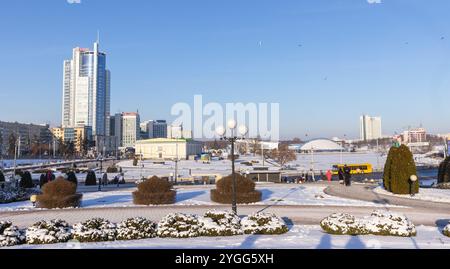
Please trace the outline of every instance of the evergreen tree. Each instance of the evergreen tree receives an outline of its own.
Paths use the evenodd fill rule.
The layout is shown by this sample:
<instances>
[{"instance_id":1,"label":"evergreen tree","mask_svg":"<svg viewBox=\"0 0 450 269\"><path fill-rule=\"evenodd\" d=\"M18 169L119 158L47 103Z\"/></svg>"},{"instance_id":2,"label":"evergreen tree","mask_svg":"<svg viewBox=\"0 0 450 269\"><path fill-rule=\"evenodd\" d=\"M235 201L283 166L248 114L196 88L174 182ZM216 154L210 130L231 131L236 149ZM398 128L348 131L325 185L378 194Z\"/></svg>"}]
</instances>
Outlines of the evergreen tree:
<instances>
[{"instance_id":1,"label":"evergreen tree","mask_svg":"<svg viewBox=\"0 0 450 269\"><path fill-rule=\"evenodd\" d=\"M33 188L34 186L32 181L32 177L30 172L26 171L20 175L21 177L21 181L20 179L19 186L22 188Z\"/></svg>"},{"instance_id":2,"label":"evergreen tree","mask_svg":"<svg viewBox=\"0 0 450 269\"><path fill-rule=\"evenodd\" d=\"M410 177L413 175L417 175L416 167L413 156L411 152L407 146L402 145L399 147L392 147L389 152L386 163L383 178L384 184L387 190L393 193L398 194L410 194ZM414 194L419 192L419 182L417 181L413 183L412 190Z\"/></svg>"},{"instance_id":3,"label":"evergreen tree","mask_svg":"<svg viewBox=\"0 0 450 269\"><path fill-rule=\"evenodd\" d=\"M439 168L438 177L438 183L446 183L450 182L450 157L448 157L440 164Z\"/></svg>"},{"instance_id":4,"label":"evergreen tree","mask_svg":"<svg viewBox=\"0 0 450 269\"><path fill-rule=\"evenodd\" d=\"M88 172L86 177L85 184L87 186L93 186L97 185L97 180L95 172L91 170L91 171Z\"/></svg>"},{"instance_id":5,"label":"evergreen tree","mask_svg":"<svg viewBox=\"0 0 450 269\"><path fill-rule=\"evenodd\" d=\"M74 171L69 171L67 174L67 180L75 184L76 185L78 185L78 181L76 175Z\"/></svg>"}]
</instances>

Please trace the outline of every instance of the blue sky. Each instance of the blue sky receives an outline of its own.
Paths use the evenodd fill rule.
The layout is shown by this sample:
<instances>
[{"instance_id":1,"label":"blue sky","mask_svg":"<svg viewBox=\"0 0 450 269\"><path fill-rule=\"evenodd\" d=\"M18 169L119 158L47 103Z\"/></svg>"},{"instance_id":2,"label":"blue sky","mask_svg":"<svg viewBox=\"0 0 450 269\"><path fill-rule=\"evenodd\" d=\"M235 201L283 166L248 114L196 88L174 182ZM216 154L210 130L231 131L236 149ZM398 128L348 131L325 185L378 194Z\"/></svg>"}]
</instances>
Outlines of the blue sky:
<instances>
[{"instance_id":1,"label":"blue sky","mask_svg":"<svg viewBox=\"0 0 450 269\"><path fill-rule=\"evenodd\" d=\"M112 73L112 112L139 110L143 119L170 118L170 107L177 102L193 103L193 94L203 94L205 102L279 102L281 107L281 137L303 137L306 133L318 137L344 136L357 138L359 131L359 116L363 113L383 117L383 133L388 134L401 131L403 127L422 125L434 133L450 132L450 19L450 0L384 0L379 4L369 4L367 0L245 0L162 0L158 1L146 0L109 1L105 0L82 0L80 4L70 4L65 0L16 0L2 1L0 11L0 120L60 124L63 60L71 57L72 47L92 47L98 28L101 32L101 47L108 55L108 66Z\"/></svg>"}]
</instances>

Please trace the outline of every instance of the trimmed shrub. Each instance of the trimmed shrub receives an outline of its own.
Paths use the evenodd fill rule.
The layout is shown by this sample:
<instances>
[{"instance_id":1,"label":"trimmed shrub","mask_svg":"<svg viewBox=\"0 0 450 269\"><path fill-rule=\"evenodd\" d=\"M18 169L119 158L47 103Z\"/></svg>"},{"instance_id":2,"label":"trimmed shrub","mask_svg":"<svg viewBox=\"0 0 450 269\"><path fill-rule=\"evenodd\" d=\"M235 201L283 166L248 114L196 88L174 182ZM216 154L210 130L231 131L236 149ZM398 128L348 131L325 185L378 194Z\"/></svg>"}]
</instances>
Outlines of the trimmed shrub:
<instances>
[{"instance_id":1,"label":"trimmed shrub","mask_svg":"<svg viewBox=\"0 0 450 269\"><path fill-rule=\"evenodd\" d=\"M203 236L228 236L239 235L243 234L241 227L240 218L236 215L232 213L225 211L209 211L204 214L204 217L200 219L202 223L201 234Z\"/></svg>"},{"instance_id":2,"label":"trimmed shrub","mask_svg":"<svg viewBox=\"0 0 450 269\"><path fill-rule=\"evenodd\" d=\"M239 174L236 174L236 197L237 203L242 204L253 203L261 201L262 195L260 191L255 190L255 185L254 181L243 176ZM233 179L232 174L219 180L216 184L216 189L211 189L211 200L218 203L227 204L232 204L233 192L232 190L233 186Z\"/></svg>"},{"instance_id":3,"label":"trimmed shrub","mask_svg":"<svg viewBox=\"0 0 450 269\"><path fill-rule=\"evenodd\" d=\"M18 245L25 243L25 235L24 231L15 226L12 226L12 223L8 221L0 221L0 247L6 247Z\"/></svg>"},{"instance_id":4,"label":"trimmed shrub","mask_svg":"<svg viewBox=\"0 0 450 269\"><path fill-rule=\"evenodd\" d=\"M320 224L323 230L330 234L345 235L357 235L368 234L368 230L367 232L363 225L362 227L354 216L349 214L343 213L334 213L321 221Z\"/></svg>"},{"instance_id":5,"label":"trimmed shrub","mask_svg":"<svg viewBox=\"0 0 450 269\"><path fill-rule=\"evenodd\" d=\"M384 185L387 190L395 194L410 194L410 177L417 174L416 166L411 152L407 146L403 145L399 147L391 147L387 159L385 166L383 178ZM419 191L419 181L416 181L412 187L412 193L417 194Z\"/></svg>"},{"instance_id":6,"label":"trimmed shrub","mask_svg":"<svg viewBox=\"0 0 450 269\"><path fill-rule=\"evenodd\" d=\"M331 234L344 235L366 235L370 234L375 235L390 236L411 237L416 235L416 232L414 224L402 215L389 212L379 211L374 211L371 215L361 218L357 218L350 214L336 213L329 216L321 221L320 225L324 231Z\"/></svg>"},{"instance_id":7,"label":"trimmed shrub","mask_svg":"<svg viewBox=\"0 0 450 269\"><path fill-rule=\"evenodd\" d=\"M122 222L117 225L117 233L116 240L134 240L150 238L156 237L157 224L151 221L141 217L135 218L130 218Z\"/></svg>"},{"instance_id":8,"label":"trimmed shrub","mask_svg":"<svg viewBox=\"0 0 450 269\"><path fill-rule=\"evenodd\" d=\"M90 172L89 170L86 176L85 185L86 186L96 186L97 184L97 179L96 175L94 171L90 170Z\"/></svg>"},{"instance_id":9,"label":"trimmed shrub","mask_svg":"<svg viewBox=\"0 0 450 269\"><path fill-rule=\"evenodd\" d=\"M266 235L283 234L288 232L288 228L282 219L278 218L276 215L269 213L256 213L242 219L241 222L242 228L245 234L262 234Z\"/></svg>"},{"instance_id":10,"label":"trimmed shrub","mask_svg":"<svg viewBox=\"0 0 450 269\"><path fill-rule=\"evenodd\" d=\"M450 237L450 221L449 223L443 230L443 234L447 236L448 237Z\"/></svg>"},{"instance_id":11,"label":"trimmed shrub","mask_svg":"<svg viewBox=\"0 0 450 269\"><path fill-rule=\"evenodd\" d=\"M449 183L450 183L450 157L448 157L440 164L438 174L438 184Z\"/></svg>"},{"instance_id":12,"label":"trimmed shrub","mask_svg":"<svg viewBox=\"0 0 450 269\"><path fill-rule=\"evenodd\" d=\"M73 183L77 186L78 185L78 181L76 175L74 171L69 171L67 174L67 179L68 181Z\"/></svg>"},{"instance_id":13,"label":"trimmed shrub","mask_svg":"<svg viewBox=\"0 0 450 269\"><path fill-rule=\"evenodd\" d=\"M61 177L58 178L58 179L49 183L45 184L42 190L43 194L37 196L37 207L51 209L56 208L79 207L81 203L82 195L76 193L77 186L73 183L68 181Z\"/></svg>"},{"instance_id":14,"label":"trimmed shrub","mask_svg":"<svg viewBox=\"0 0 450 269\"><path fill-rule=\"evenodd\" d=\"M114 166L109 166L106 170L107 173L118 173L118 169L117 166L113 165Z\"/></svg>"},{"instance_id":15,"label":"trimmed shrub","mask_svg":"<svg viewBox=\"0 0 450 269\"><path fill-rule=\"evenodd\" d=\"M165 217L159 222L157 232L157 236L164 238L170 237L171 238L188 238L201 236L202 223L196 215L191 215L180 213L171 213Z\"/></svg>"},{"instance_id":16,"label":"trimmed shrub","mask_svg":"<svg viewBox=\"0 0 450 269\"><path fill-rule=\"evenodd\" d=\"M159 178L155 176L140 183L137 185L138 190L133 193L133 200L134 204L141 205L150 205L171 204L175 203L176 199L176 191L172 190L172 184L166 180Z\"/></svg>"},{"instance_id":17,"label":"trimmed shrub","mask_svg":"<svg viewBox=\"0 0 450 269\"><path fill-rule=\"evenodd\" d=\"M23 188L27 189L35 187L32 181L32 177L30 172L28 171L25 172L21 173L21 178L19 184L20 187Z\"/></svg>"},{"instance_id":18,"label":"trimmed shrub","mask_svg":"<svg viewBox=\"0 0 450 269\"><path fill-rule=\"evenodd\" d=\"M116 237L116 225L112 223L107 220L100 218L95 218L73 225L73 238L81 242L95 242L110 241L114 241Z\"/></svg>"},{"instance_id":19,"label":"trimmed shrub","mask_svg":"<svg viewBox=\"0 0 450 269\"><path fill-rule=\"evenodd\" d=\"M57 220L45 221L40 221L29 227L26 231L26 242L29 244L48 244L63 243L69 241L71 238L71 229L68 223L62 220L58 219Z\"/></svg>"},{"instance_id":20,"label":"trimmed shrub","mask_svg":"<svg viewBox=\"0 0 450 269\"><path fill-rule=\"evenodd\" d=\"M450 182L448 183L438 183L436 188L441 189L450 189Z\"/></svg>"}]
</instances>

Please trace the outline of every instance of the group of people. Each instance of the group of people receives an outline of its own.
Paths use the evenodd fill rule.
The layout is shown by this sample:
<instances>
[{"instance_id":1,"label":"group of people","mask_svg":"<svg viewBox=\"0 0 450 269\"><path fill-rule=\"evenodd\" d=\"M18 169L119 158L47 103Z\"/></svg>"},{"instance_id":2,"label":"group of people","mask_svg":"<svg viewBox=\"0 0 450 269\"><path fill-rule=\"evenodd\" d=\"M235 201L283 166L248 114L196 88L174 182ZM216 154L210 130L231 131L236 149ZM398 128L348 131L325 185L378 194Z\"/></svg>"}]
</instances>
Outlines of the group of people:
<instances>
[{"instance_id":1,"label":"group of people","mask_svg":"<svg viewBox=\"0 0 450 269\"><path fill-rule=\"evenodd\" d=\"M49 170L45 173L41 174L39 184L40 188L41 188L46 184L50 182L55 180L56 178L54 174L51 170Z\"/></svg>"},{"instance_id":2,"label":"group of people","mask_svg":"<svg viewBox=\"0 0 450 269\"><path fill-rule=\"evenodd\" d=\"M301 176L291 180L290 181L287 177L283 178L283 181L287 183L290 182L299 184L302 183L310 182L314 182L316 181L316 177L313 170L309 172L305 172L300 175ZM345 186L351 186L351 168L346 165L338 169L338 175L339 181L343 181ZM319 177L321 179L319 180L331 182L333 177L333 174L331 170L327 170L325 174L322 170Z\"/></svg>"}]
</instances>

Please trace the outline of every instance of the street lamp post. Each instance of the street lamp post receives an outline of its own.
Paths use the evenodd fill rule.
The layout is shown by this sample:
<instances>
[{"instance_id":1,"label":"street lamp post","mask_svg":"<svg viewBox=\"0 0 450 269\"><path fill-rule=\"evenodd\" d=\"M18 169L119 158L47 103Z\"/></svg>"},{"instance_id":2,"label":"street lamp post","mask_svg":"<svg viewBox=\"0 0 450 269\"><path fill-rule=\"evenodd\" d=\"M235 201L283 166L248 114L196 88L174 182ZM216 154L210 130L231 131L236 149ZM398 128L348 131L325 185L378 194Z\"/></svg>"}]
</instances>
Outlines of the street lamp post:
<instances>
[{"instance_id":1,"label":"street lamp post","mask_svg":"<svg viewBox=\"0 0 450 269\"><path fill-rule=\"evenodd\" d=\"M413 186L414 184L418 179L419 178L415 175L411 175L409 180L410 186L410 195L413 197L415 195L413 190Z\"/></svg>"},{"instance_id":2,"label":"street lamp post","mask_svg":"<svg viewBox=\"0 0 450 269\"><path fill-rule=\"evenodd\" d=\"M225 137L226 129L222 126L217 127L216 132L221 138L221 140L231 142L231 152L232 158L231 156L232 166L232 209L233 213L237 215L237 194L235 166L235 142L239 140L244 140L248 132L248 128L242 124L238 129L238 131L241 137L235 136L235 132L237 125L236 121L233 119L228 121L228 127L231 131L231 137Z\"/></svg>"}]
</instances>

